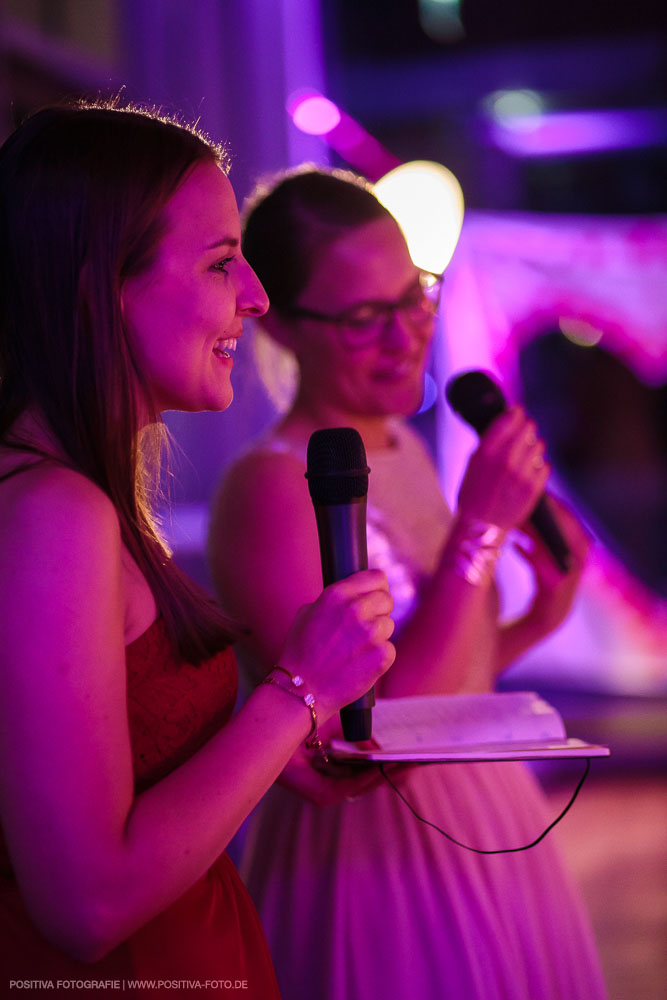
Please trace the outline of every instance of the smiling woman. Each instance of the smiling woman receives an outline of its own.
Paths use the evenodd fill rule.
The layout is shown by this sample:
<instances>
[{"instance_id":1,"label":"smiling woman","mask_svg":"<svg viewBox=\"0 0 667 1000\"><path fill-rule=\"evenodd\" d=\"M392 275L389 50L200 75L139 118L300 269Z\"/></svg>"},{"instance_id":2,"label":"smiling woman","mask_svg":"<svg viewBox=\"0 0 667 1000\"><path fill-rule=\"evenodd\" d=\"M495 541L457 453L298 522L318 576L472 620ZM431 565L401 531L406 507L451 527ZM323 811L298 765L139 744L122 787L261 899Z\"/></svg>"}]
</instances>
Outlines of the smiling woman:
<instances>
[{"instance_id":1,"label":"smiling woman","mask_svg":"<svg viewBox=\"0 0 667 1000\"><path fill-rule=\"evenodd\" d=\"M152 404L158 412L174 409L187 411L221 410L229 406L234 395L231 382L232 356L245 317L262 315L269 304L262 286L240 252L240 226L234 193L227 178L214 162L196 166L171 199L165 210L166 231L149 270L125 282L122 298L123 312L131 341L141 368L152 373Z\"/></svg>"},{"instance_id":2,"label":"smiling woman","mask_svg":"<svg viewBox=\"0 0 667 1000\"><path fill-rule=\"evenodd\" d=\"M163 409L224 410L232 401L232 354L246 317L266 311L266 294L241 252L238 214L221 149L188 126L138 109L82 104L44 110L26 121L0 149L0 619L3 628L0 649L0 869L0 981L123 979L132 997L131 980L154 979L168 984L151 995L160 996L176 981L212 982L207 995L225 994L228 981L244 981L244 995L259 1000L278 997L275 975L256 912L224 848L297 747L342 706L366 691L393 661L391 602L382 573L361 573L305 608L281 652L284 669L307 678L307 699L285 696L277 682L261 686L232 719L238 677L231 645L239 630L176 566L158 533L150 501L155 496Z\"/></svg>"}]
</instances>

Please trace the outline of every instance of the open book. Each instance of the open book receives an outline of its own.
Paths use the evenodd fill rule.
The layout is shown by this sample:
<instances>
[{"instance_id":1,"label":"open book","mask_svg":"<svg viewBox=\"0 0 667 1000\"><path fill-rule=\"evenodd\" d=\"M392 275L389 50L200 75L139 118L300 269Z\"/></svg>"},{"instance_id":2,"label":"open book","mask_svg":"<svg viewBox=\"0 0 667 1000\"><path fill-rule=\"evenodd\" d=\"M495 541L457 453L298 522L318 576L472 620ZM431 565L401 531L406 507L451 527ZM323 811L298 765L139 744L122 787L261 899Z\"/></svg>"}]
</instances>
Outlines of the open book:
<instances>
[{"instance_id":1,"label":"open book","mask_svg":"<svg viewBox=\"0 0 667 1000\"><path fill-rule=\"evenodd\" d=\"M514 692L424 696L390 699L378 699L373 710L373 739L362 743L350 743L333 739L329 748L332 758L339 760L398 761L467 761L522 760L546 758L608 756L610 748L567 737L563 721L556 709L534 692Z\"/></svg>"}]
</instances>

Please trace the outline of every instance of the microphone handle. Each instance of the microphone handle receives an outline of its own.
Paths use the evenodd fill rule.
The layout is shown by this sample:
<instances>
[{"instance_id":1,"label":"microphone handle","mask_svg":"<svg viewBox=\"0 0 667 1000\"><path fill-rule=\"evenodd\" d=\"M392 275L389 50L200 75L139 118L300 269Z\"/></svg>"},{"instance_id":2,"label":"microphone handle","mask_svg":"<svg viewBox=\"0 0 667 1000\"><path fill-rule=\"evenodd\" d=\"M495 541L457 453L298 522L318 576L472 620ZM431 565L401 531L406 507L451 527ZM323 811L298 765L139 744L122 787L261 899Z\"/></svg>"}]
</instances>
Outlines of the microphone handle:
<instances>
[{"instance_id":1,"label":"microphone handle","mask_svg":"<svg viewBox=\"0 0 667 1000\"><path fill-rule=\"evenodd\" d=\"M530 516L530 521L545 544L554 560L563 573L568 573L572 566L571 551L552 515L548 507L545 495L542 495Z\"/></svg>"},{"instance_id":2,"label":"microphone handle","mask_svg":"<svg viewBox=\"0 0 667 1000\"><path fill-rule=\"evenodd\" d=\"M366 528L366 496L341 505L326 505L314 503L314 508L319 538L323 583L325 587L354 573L368 568ZM341 709L340 714L344 737L351 742L370 739L372 728L372 707L375 703L374 687L367 693Z\"/></svg>"}]
</instances>

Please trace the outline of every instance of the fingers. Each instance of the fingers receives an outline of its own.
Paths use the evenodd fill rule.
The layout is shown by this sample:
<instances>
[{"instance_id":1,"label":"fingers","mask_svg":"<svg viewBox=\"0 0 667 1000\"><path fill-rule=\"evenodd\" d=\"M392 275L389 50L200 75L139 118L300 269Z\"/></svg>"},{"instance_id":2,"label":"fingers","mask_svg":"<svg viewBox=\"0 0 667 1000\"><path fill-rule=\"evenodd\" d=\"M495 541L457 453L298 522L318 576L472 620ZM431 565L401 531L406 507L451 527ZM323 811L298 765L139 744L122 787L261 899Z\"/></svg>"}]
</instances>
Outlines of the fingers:
<instances>
[{"instance_id":1,"label":"fingers","mask_svg":"<svg viewBox=\"0 0 667 1000\"><path fill-rule=\"evenodd\" d=\"M379 570L368 570L359 571L344 579L330 585L327 590L334 589L342 595L350 597L379 590L389 591L387 578L385 573Z\"/></svg>"},{"instance_id":2,"label":"fingers","mask_svg":"<svg viewBox=\"0 0 667 1000\"><path fill-rule=\"evenodd\" d=\"M346 586L340 586L348 582L343 580L339 584L335 584L326 591L334 591L329 596L343 604L346 604L356 609L360 620L368 620L391 615L393 608L393 599L387 587L354 593ZM386 577L382 572L381 576L386 584Z\"/></svg>"},{"instance_id":3,"label":"fingers","mask_svg":"<svg viewBox=\"0 0 667 1000\"><path fill-rule=\"evenodd\" d=\"M340 605L340 614L346 617L346 628L365 630L369 641L380 644L387 641L393 633L395 625L391 616L393 608L393 598L389 592L386 575L380 571L365 571L328 586L322 596L322 602Z\"/></svg>"},{"instance_id":4,"label":"fingers","mask_svg":"<svg viewBox=\"0 0 667 1000\"><path fill-rule=\"evenodd\" d=\"M478 449L471 457L461 489L460 504L462 512L508 529L521 525L530 514L544 488L551 470L545 458L545 443L538 435L536 425L520 407L514 407L497 418L481 439Z\"/></svg>"},{"instance_id":5,"label":"fingers","mask_svg":"<svg viewBox=\"0 0 667 1000\"><path fill-rule=\"evenodd\" d=\"M519 407L513 407L500 417L483 437L480 447L480 452L505 458L509 466L534 478L539 478L546 482L550 470L545 458L546 443L539 437L536 423Z\"/></svg>"},{"instance_id":6,"label":"fingers","mask_svg":"<svg viewBox=\"0 0 667 1000\"><path fill-rule=\"evenodd\" d=\"M283 653L284 664L292 671L306 676L322 711L322 718L365 693L392 664L396 654L395 648L389 640L395 628L391 615L393 605L385 574L379 571L364 571L327 587L316 601L300 611L288 636Z\"/></svg>"},{"instance_id":7,"label":"fingers","mask_svg":"<svg viewBox=\"0 0 667 1000\"><path fill-rule=\"evenodd\" d=\"M280 784L290 789L318 806L324 807L356 798L378 784L382 779L377 767L369 765L327 763L318 755L313 756L311 752L300 747L286 766L278 780ZM327 743L332 729L331 723L337 723L337 716L323 726L320 732L325 743ZM342 738L342 733L337 734Z\"/></svg>"}]
</instances>

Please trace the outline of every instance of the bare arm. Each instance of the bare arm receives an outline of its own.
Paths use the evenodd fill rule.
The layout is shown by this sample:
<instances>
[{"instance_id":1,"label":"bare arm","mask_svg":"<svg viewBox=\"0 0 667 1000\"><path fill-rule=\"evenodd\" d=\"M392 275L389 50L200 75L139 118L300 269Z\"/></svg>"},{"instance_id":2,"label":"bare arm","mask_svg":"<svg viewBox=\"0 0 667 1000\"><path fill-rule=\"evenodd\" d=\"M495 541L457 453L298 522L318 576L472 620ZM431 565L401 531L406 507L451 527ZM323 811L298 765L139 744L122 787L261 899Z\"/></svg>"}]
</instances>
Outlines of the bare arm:
<instances>
[{"instance_id":1,"label":"bare arm","mask_svg":"<svg viewBox=\"0 0 667 1000\"><path fill-rule=\"evenodd\" d=\"M523 521L543 486L549 468L536 469L531 460L544 449L537 441L533 426L521 411L511 410L489 430L470 462L460 496L459 512L435 573L420 595L417 609L396 640L397 658L392 670L381 680L381 695L390 696L455 692L464 686L491 687L496 673L497 599L491 578L474 587L453 570L456 554L469 518L484 520L508 529ZM266 664L274 662L293 609L313 596L322 582L315 520L300 461L290 456L266 452L248 455L230 473L214 511L211 550L214 577L230 611L251 627L254 652ZM470 666L482 633L492 647L484 677L470 678ZM235 571L244 550L252 554L239 578Z\"/></svg>"},{"instance_id":2,"label":"bare arm","mask_svg":"<svg viewBox=\"0 0 667 1000\"><path fill-rule=\"evenodd\" d=\"M0 668L3 697L0 736L0 805L4 832L21 889L35 923L55 944L84 961L98 958L179 897L208 868L310 730L310 715L302 703L267 685L254 693L242 711L183 766L135 799L125 696L124 601L119 530L115 513L107 498L86 480L66 470L51 468L20 477L32 480L30 491L4 493L0 537L0 618L5 623ZM388 642L390 601L379 574L367 573L323 595L314 607L302 609L298 626L288 635L283 657L286 667L303 673L316 695L318 712L323 721L366 688L390 664L394 650Z\"/></svg>"},{"instance_id":3,"label":"bare arm","mask_svg":"<svg viewBox=\"0 0 667 1000\"><path fill-rule=\"evenodd\" d=\"M416 610L397 638L397 661L392 671L382 682L383 693L393 696L421 694L452 693L461 690L488 690L493 686L499 667L501 633L497 626L498 602L495 586L491 575L473 585L456 570L457 557L471 522L478 521L496 525L506 532L524 523L548 477L549 467L542 460L544 445L537 437L535 426L519 408L512 408L493 423L470 458L460 490L456 515L435 573L422 593Z\"/></svg>"}]
</instances>

